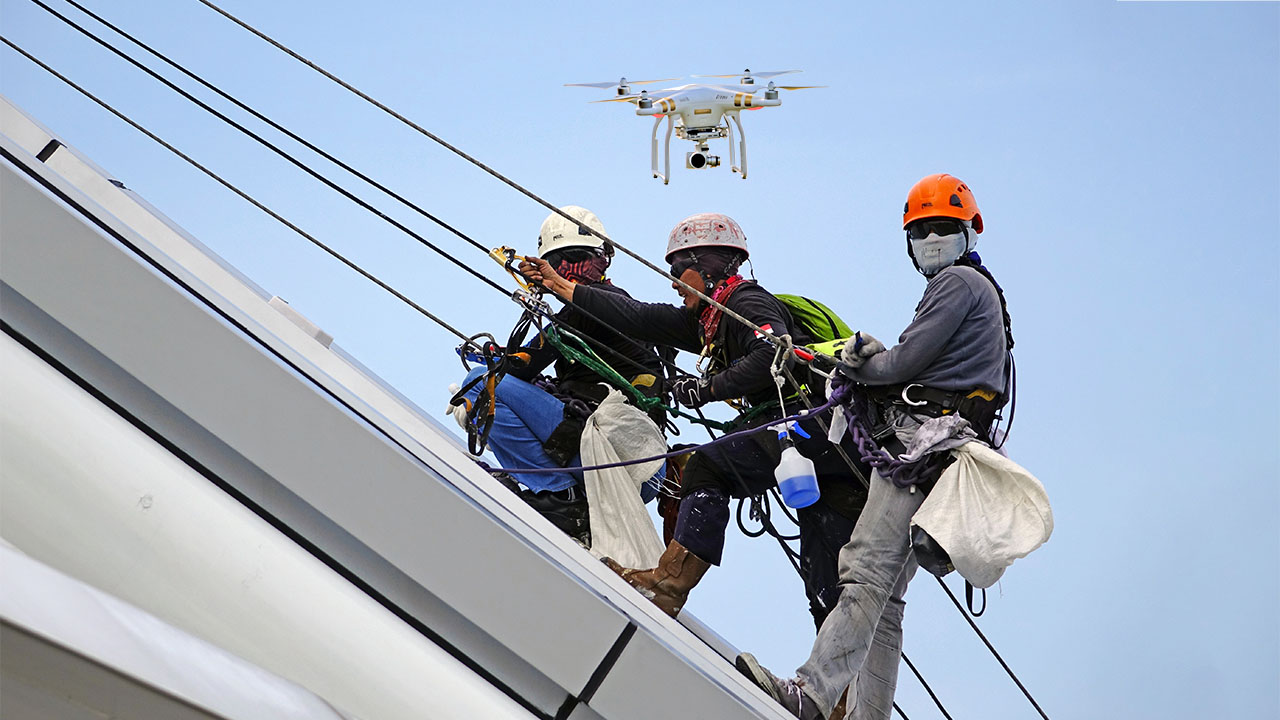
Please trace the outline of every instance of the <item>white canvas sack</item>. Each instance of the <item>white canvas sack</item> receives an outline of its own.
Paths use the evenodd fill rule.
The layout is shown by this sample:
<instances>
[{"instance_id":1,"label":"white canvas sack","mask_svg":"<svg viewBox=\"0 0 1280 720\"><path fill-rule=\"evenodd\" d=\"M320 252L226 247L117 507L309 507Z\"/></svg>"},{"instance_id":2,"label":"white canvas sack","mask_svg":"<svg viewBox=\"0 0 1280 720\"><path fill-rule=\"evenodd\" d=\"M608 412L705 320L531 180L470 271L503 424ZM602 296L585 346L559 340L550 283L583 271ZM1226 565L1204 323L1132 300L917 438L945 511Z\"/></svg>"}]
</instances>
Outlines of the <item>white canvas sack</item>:
<instances>
[{"instance_id":1,"label":"white canvas sack","mask_svg":"<svg viewBox=\"0 0 1280 720\"><path fill-rule=\"evenodd\" d=\"M591 553L598 557L610 557L624 567L646 569L655 567L664 550L661 539L640 498L640 488L666 461L659 460L640 464L602 470L584 471L592 542ZM581 437L580 452L584 466L606 464L663 454L667 451L665 439L659 429L645 413L626 403L621 393L613 389L587 420Z\"/></svg>"},{"instance_id":2,"label":"white canvas sack","mask_svg":"<svg viewBox=\"0 0 1280 720\"><path fill-rule=\"evenodd\" d=\"M922 528L947 552L956 570L974 587L987 588L994 584L1014 560L1024 557L1048 540L1053 530L1053 518L1047 495L1041 483L1021 466L982 443L970 441L953 450L955 458L912 519L912 525Z\"/></svg>"}]
</instances>

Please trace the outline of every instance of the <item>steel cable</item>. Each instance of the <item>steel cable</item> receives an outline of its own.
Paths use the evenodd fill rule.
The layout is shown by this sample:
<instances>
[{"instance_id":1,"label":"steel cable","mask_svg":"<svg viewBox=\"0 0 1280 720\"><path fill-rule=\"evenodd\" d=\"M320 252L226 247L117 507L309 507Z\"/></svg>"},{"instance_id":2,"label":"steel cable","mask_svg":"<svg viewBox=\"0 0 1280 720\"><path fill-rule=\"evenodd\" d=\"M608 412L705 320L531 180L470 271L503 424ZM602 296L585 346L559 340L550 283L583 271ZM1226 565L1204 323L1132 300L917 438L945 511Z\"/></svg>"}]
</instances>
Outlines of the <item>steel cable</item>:
<instances>
[{"instance_id":1,"label":"steel cable","mask_svg":"<svg viewBox=\"0 0 1280 720\"><path fill-rule=\"evenodd\" d=\"M1 41L49 73L193 166L330 255L464 341L469 343L469 336L415 302L375 276L369 273L326 244L269 208L144 127L12 42L6 37L0 36Z\"/></svg>"}]
</instances>

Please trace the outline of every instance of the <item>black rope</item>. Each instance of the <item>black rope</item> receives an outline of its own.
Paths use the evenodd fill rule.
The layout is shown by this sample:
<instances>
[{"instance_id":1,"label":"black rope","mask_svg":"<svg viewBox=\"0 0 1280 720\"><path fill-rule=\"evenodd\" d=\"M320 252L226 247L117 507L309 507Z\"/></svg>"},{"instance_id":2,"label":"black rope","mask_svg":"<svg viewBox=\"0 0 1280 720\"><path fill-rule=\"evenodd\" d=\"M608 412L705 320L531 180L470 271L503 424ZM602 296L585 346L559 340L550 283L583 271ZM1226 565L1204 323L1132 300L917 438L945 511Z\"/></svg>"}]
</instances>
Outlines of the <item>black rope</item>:
<instances>
[{"instance_id":1,"label":"black rope","mask_svg":"<svg viewBox=\"0 0 1280 720\"><path fill-rule=\"evenodd\" d=\"M354 263L338 252L255 199L164 140L12 42L6 37L0 36L1 41L49 73L116 116L253 205L364 277L377 285L464 341L468 343L470 337Z\"/></svg>"},{"instance_id":2,"label":"black rope","mask_svg":"<svg viewBox=\"0 0 1280 720\"><path fill-rule=\"evenodd\" d=\"M904 652L901 657L934 702L946 720L953 720L951 716L941 702L931 687L925 680L923 676L913 663L909 659Z\"/></svg>"},{"instance_id":3,"label":"black rope","mask_svg":"<svg viewBox=\"0 0 1280 720\"><path fill-rule=\"evenodd\" d=\"M934 576L938 583L974 631L1028 700L1044 720L1049 720L1048 717L1014 672L979 628L963 607L951 590L940 577Z\"/></svg>"},{"instance_id":4,"label":"black rope","mask_svg":"<svg viewBox=\"0 0 1280 720\"><path fill-rule=\"evenodd\" d=\"M405 233L477 279L506 295L508 291L496 282L459 260L419 234L313 169L273 143L207 104L125 53L47 5L41 0L30 0L79 32L188 100L251 138L331 189Z\"/></svg>"}]
</instances>

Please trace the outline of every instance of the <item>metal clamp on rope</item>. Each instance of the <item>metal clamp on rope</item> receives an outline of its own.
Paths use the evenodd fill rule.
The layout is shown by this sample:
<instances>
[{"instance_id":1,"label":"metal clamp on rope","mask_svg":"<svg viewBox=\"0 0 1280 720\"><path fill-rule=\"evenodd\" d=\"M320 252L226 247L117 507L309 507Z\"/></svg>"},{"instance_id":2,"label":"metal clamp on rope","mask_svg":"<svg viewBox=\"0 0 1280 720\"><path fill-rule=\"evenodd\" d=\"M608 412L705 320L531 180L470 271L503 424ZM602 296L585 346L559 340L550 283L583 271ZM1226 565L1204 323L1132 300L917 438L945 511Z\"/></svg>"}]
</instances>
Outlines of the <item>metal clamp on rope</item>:
<instances>
[{"instance_id":1,"label":"metal clamp on rope","mask_svg":"<svg viewBox=\"0 0 1280 720\"><path fill-rule=\"evenodd\" d=\"M905 386L901 392L901 398L904 403L909 406L917 407L926 405L928 401L914 401L909 398L909 391L913 388L918 387L923 388L922 385L913 383Z\"/></svg>"},{"instance_id":2,"label":"metal clamp on rope","mask_svg":"<svg viewBox=\"0 0 1280 720\"><path fill-rule=\"evenodd\" d=\"M549 304L541 298L540 294L536 289L532 289L527 287L515 290L511 296L512 300L528 311L536 315L552 315L553 311Z\"/></svg>"},{"instance_id":3,"label":"metal clamp on rope","mask_svg":"<svg viewBox=\"0 0 1280 720\"><path fill-rule=\"evenodd\" d=\"M501 265L512 277L521 288L527 291L531 289L528 283L524 277L513 265L516 261L522 261L526 259L525 256L517 255L514 249L506 246L492 249L489 253L489 256Z\"/></svg>"}]
</instances>

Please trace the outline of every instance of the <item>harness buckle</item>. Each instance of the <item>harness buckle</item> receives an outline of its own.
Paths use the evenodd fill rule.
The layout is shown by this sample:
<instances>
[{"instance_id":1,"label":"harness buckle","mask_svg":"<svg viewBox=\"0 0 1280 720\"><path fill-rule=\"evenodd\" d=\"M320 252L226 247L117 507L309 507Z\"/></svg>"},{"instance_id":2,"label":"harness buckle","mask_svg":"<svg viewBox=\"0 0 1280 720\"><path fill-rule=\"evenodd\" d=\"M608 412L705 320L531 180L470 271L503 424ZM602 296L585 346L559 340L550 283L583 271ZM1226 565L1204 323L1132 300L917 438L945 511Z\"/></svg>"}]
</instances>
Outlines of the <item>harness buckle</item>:
<instances>
[{"instance_id":1,"label":"harness buckle","mask_svg":"<svg viewBox=\"0 0 1280 720\"><path fill-rule=\"evenodd\" d=\"M914 407L924 406L928 402L924 400L918 401L914 401L909 398L909 391L913 388L918 387L923 388L924 386L917 383L906 385L901 392L901 398L904 404Z\"/></svg>"}]
</instances>

